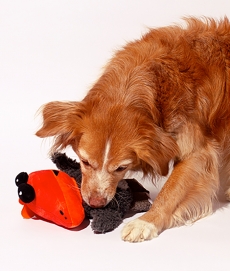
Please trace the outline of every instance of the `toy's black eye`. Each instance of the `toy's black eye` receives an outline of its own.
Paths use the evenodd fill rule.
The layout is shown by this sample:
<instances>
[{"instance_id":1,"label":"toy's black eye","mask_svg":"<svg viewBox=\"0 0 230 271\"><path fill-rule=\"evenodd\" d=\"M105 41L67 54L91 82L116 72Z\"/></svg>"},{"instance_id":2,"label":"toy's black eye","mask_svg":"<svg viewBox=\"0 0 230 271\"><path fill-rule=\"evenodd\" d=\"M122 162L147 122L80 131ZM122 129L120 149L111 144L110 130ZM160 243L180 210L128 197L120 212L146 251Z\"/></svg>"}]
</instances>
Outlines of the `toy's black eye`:
<instances>
[{"instance_id":1,"label":"toy's black eye","mask_svg":"<svg viewBox=\"0 0 230 271\"><path fill-rule=\"evenodd\" d=\"M24 183L27 183L28 179L28 174L26 172L22 172L18 174L15 179L15 184L18 186Z\"/></svg>"},{"instance_id":2,"label":"toy's black eye","mask_svg":"<svg viewBox=\"0 0 230 271\"><path fill-rule=\"evenodd\" d=\"M127 167L128 166L122 166L118 167L115 171L117 172L121 172L124 171Z\"/></svg>"},{"instance_id":3,"label":"toy's black eye","mask_svg":"<svg viewBox=\"0 0 230 271\"><path fill-rule=\"evenodd\" d=\"M24 183L22 183L18 188L18 195L21 200L25 203L29 203L33 201L35 197L35 193L34 189L31 185Z\"/></svg>"}]
</instances>

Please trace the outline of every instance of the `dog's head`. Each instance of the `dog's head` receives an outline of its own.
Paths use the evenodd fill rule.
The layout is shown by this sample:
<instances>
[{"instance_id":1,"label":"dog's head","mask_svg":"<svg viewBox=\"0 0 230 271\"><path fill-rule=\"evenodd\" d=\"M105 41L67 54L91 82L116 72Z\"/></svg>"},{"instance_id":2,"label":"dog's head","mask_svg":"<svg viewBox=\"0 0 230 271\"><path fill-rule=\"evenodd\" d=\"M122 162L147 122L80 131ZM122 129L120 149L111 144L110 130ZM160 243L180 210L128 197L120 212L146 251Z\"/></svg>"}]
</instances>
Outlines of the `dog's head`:
<instances>
[{"instance_id":1,"label":"dog's head","mask_svg":"<svg viewBox=\"0 0 230 271\"><path fill-rule=\"evenodd\" d=\"M137 170L141 169L145 174L151 174L153 177L155 174L166 175L168 171L168 162L177 154L177 148L173 139L164 133L158 126L154 125L149 118L141 109L137 112L129 109L124 110L120 105L107 108L105 103L98 106L90 105L83 100L83 102L52 102L45 105L42 110L43 116L43 127L35 134L40 137L44 137L55 136L55 141L53 151L62 149L70 145L79 157L82 171L82 183L81 192L84 200L90 205L94 207L101 207L106 205L114 196L119 181L124 178L125 174L130 170Z\"/></svg>"}]
</instances>

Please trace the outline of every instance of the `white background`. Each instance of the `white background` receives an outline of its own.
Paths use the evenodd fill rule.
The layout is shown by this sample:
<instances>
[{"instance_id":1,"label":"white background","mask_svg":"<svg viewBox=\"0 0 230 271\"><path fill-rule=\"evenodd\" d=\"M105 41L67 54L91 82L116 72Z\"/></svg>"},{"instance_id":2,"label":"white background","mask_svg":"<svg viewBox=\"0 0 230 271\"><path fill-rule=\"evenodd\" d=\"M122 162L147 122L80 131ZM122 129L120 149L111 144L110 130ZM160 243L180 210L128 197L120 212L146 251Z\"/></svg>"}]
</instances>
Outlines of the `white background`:
<instances>
[{"instance_id":1,"label":"white background","mask_svg":"<svg viewBox=\"0 0 230 271\"><path fill-rule=\"evenodd\" d=\"M156 27L181 22L181 17L189 15L220 17L226 15L230 16L230 1L216 0L118 0L114 1L104 0L97 1L89 0L76 1L46 0L0 0L0 136L1 152L0 174L0 270L6 271L25 270L41 271L66 270L98 270L102 271L121 270L168 270L172 271L203 270L229 270L230 260L230 207L219 208L213 215L199 221L192 226L172 229L163 232L158 238L148 242L132 244L121 241L120 234L122 226L110 233L102 235L95 235L89 226L79 231L67 230L52 224L37 220L23 220L20 214L21 206L18 202L17 191L14 181L15 176L22 171L30 172L54 167L47 154L51 143L40 139L33 135L39 126L39 118L35 116L37 110L44 103L54 100L81 100L100 73L101 69L113 52L127 41L136 39L146 32L148 27ZM131 218L127 218L123 223L127 223Z\"/></svg>"}]
</instances>

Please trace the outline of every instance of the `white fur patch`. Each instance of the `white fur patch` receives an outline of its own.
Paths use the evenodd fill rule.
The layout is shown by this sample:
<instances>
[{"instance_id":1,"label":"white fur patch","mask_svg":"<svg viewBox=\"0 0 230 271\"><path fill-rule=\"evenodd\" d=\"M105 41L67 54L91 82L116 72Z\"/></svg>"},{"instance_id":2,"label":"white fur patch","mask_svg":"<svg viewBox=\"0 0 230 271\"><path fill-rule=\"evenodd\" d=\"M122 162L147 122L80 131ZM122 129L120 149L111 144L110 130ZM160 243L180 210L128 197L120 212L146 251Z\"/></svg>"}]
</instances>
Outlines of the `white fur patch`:
<instances>
[{"instance_id":1,"label":"white fur patch","mask_svg":"<svg viewBox=\"0 0 230 271\"><path fill-rule=\"evenodd\" d=\"M106 144L104 153L103 166L102 168L104 168L107 163L108 159L111 146L110 142L109 140Z\"/></svg>"},{"instance_id":2,"label":"white fur patch","mask_svg":"<svg viewBox=\"0 0 230 271\"><path fill-rule=\"evenodd\" d=\"M126 224L128 225L125 225L121 233L121 237L124 241L135 242L141 242L146 240L150 240L153 238L158 236L158 233L157 229L154 224L147 222L144 221L140 219L136 219Z\"/></svg>"},{"instance_id":3,"label":"white fur patch","mask_svg":"<svg viewBox=\"0 0 230 271\"><path fill-rule=\"evenodd\" d=\"M109 141L108 141L105 146L105 148L103 160L102 166L101 170L97 172L97 176L98 180L103 180L103 181L107 179L108 177L108 172L106 167L107 165L109 154L110 148L111 146Z\"/></svg>"}]
</instances>

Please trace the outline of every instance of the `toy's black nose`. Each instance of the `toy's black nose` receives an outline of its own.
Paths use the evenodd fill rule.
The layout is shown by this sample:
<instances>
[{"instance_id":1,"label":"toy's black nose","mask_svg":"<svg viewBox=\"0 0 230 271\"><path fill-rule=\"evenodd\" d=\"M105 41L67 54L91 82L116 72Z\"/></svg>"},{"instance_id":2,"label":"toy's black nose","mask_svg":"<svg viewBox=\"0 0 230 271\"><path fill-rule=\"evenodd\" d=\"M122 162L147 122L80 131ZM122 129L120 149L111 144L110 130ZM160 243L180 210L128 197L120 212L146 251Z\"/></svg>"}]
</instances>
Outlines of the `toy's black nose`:
<instances>
[{"instance_id":1,"label":"toy's black nose","mask_svg":"<svg viewBox=\"0 0 230 271\"><path fill-rule=\"evenodd\" d=\"M26 172L22 172L18 174L15 179L15 184L17 185L18 189L18 195L21 201L25 203L29 203L33 201L35 197L35 193L34 189L31 185L27 183L29 178L29 176Z\"/></svg>"}]
</instances>

